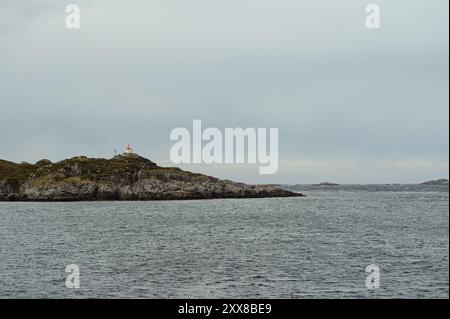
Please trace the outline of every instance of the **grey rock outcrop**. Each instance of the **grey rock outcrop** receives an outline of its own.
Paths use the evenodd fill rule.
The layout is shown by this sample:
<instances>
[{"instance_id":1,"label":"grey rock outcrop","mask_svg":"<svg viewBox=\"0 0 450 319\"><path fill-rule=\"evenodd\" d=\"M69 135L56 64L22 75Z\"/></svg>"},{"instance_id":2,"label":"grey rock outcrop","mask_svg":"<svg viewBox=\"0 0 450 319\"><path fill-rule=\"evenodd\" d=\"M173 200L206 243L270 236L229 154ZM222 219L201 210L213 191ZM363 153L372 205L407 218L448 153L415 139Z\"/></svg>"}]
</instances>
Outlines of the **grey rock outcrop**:
<instances>
[{"instance_id":1,"label":"grey rock outcrop","mask_svg":"<svg viewBox=\"0 0 450 319\"><path fill-rule=\"evenodd\" d=\"M290 197L302 196L302 194L292 192L268 185L250 185L219 179L209 176L193 173L176 168L160 167L153 162L135 154L117 155L111 159L96 159L80 156L54 163L44 160L40 161L34 165L28 164L18 164L0 160L0 201L53 201L108 200L176 200L226 198Z\"/></svg>"},{"instance_id":2,"label":"grey rock outcrop","mask_svg":"<svg viewBox=\"0 0 450 319\"><path fill-rule=\"evenodd\" d=\"M421 185L449 185L449 180L447 179L439 179L437 180L433 180L422 183Z\"/></svg>"}]
</instances>

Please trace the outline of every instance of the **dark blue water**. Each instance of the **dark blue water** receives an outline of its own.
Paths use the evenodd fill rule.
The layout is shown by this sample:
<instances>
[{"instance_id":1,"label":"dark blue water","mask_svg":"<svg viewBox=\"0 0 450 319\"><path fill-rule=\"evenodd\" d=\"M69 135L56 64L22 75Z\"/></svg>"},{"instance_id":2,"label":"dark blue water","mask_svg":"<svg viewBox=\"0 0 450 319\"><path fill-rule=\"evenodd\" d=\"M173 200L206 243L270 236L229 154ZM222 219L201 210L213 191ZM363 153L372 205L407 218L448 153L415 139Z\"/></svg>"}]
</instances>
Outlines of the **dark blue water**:
<instances>
[{"instance_id":1,"label":"dark blue water","mask_svg":"<svg viewBox=\"0 0 450 319\"><path fill-rule=\"evenodd\" d=\"M382 185L325 187L295 186L296 190L303 191L308 197L300 198L151 202L14 203L0 203L0 298L126 297L131 298L267 298L449 298L449 272L448 245L449 223L448 187ZM380 288L373 290L365 287L365 269L370 263L380 266ZM65 266L76 263L80 269L80 289L70 289L65 286Z\"/></svg>"}]
</instances>

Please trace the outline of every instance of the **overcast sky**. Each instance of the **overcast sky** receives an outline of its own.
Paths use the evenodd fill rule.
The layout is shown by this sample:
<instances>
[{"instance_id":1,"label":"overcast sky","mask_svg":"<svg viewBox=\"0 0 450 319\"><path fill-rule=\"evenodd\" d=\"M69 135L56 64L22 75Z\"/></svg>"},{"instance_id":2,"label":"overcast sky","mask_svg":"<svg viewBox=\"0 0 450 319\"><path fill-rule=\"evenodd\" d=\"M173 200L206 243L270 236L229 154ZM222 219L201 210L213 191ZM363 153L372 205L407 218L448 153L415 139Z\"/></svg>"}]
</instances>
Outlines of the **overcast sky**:
<instances>
[{"instance_id":1,"label":"overcast sky","mask_svg":"<svg viewBox=\"0 0 450 319\"><path fill-rule=\"evenodd\" d=\"M0 0L0 159L34 162L44 157L55 161L81 154L93 157L112 157L115 148L121 150L130 142L138 153L169 167L170 131L177 127L192 127L192 119L200 119L205 127L279 127L279 172L274 175L258 175L258 165L183 165L185 169L246 182L295 183L313 183L325 181L344 183L396 183L416 182L448 176L449 149L448 38L448 0L367 0L183 0L121 1ZM379 4L381 9L381 30L367 29L365 25L365 6L371 2ZM81 29L70 30L65 27L65 5L79 3L81 11Z\"/></svg>"}]
</instances>

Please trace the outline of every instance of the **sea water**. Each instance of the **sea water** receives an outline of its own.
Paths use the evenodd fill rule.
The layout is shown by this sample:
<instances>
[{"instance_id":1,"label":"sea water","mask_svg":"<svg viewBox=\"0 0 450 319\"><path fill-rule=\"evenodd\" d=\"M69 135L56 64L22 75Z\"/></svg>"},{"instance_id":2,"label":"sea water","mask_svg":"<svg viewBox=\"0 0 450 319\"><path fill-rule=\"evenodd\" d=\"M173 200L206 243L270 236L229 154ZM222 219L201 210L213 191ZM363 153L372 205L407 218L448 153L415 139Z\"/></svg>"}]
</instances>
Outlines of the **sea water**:
<instances>
[{"instance_id":1,"label":"sea water","mask_svg":"<svg viewBox=\"0 0 450 319\"><path fill-rule=\"evenodd\" d=\"M335 186L318 187L298 185L289 189L305 192L306 197L287 198L136 202L0 203L0 298L303 298L449 298L449 209L448 187L407 185ZM80 288L71 289L66 286L66 266L73 264L79 267ZM379 289L367 289L367 265L377 265L379 269Z\"/></svg>"}]
</instances>

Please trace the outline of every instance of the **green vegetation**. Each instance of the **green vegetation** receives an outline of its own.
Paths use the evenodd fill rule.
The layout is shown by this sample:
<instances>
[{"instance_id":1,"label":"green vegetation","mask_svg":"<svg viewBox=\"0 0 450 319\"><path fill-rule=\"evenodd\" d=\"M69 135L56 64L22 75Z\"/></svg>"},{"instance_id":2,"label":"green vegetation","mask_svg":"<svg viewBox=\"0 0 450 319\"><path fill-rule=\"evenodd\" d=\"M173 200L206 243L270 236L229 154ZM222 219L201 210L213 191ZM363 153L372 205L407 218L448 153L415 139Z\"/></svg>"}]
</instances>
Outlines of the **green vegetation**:
<instances>
[{"instance_id":1,"label":"green vegetation","mask_svg":"<svg viewBox=\"0 0 450 319\"><path fill-rule=\"evenodd\" d=\"M284 197L289 196L301 196L301 194L294 193L268 186L253 186L215 178L210 176L185 171L175 167L161 168L151 161L135 154L117 155L113 159L90 158L80 156L53 163L48 160L40 160L35 165L26 163L18 164L0 160L0 201L59 201L100 200L156 200L224 198Z\"/></svg>"},{"instance_id":2,"label":"green vegetation","mask_svg":"<svg viewBox=\"0 0 450 319\"><path fill-rule=\"evenodd\" d=\"M10 182L14 181L20 183L22 183L29 179L32 174L39 168L34 165L28 164L18 164L11 162L0 160L0 180L6 180Z\"/></svg>"},{"instance_id":3,"label":"green vegetation","mask_svg":"<svg viewBox=\"0 0 450 319\"><path fill-rule=\"evenodd\" d=\"M35 165L31 164L21 164L0 160L0 180L14 181L21 184L30 179L33 179L33 185L37 187L60 182L64 180L68 182L76 177L81 181L97 181L108 180L113 176L117 178L123 177L126 178L139 173L140 178L167 180L177 180L204 179L209 177L201 174L193 173L174 167L163 168L158 166L149 160L134 154L128 155L119 155L111 159L93 158L89 158L82 156L75 157L54 163L44 160L38 161Z\"/></svg>"}]
</instances>

